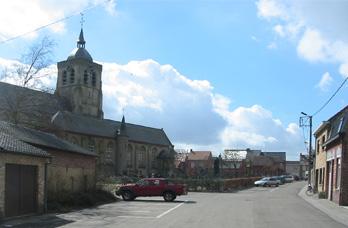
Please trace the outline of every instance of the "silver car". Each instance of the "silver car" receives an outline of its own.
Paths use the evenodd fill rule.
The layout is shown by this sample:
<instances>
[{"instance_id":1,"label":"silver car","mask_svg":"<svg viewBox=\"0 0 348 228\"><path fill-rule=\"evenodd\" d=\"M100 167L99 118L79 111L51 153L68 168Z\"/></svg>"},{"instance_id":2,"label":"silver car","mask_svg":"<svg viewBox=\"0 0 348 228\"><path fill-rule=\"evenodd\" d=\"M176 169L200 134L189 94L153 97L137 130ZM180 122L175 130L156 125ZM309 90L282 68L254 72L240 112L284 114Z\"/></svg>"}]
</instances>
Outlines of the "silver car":
<instances>
[{"instance_id":1,"label":"silver car","mask_svg":"<svg viewBox=\"0 0 348 228\"><path fill-rule=\"evenodd\" d=\"M264 178L263 178L260 180L254 182L254 185L257 186L264 186L262 187L270 186L274 186L278 187L279 185L278 180L274 178L270 177L266 177Z\"/></svg>"}]
</instances>

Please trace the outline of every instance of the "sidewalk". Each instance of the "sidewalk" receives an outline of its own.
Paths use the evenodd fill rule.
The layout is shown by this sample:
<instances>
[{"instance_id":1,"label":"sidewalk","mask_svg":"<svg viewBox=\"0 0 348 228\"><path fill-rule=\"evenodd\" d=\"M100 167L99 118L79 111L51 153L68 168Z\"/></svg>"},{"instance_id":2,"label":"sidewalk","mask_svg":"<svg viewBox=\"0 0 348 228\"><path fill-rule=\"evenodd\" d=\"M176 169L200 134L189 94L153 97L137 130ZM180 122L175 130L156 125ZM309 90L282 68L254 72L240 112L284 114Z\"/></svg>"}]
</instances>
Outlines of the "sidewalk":
<instances>
[{"instance_id":1,"label":"sidewalk","mask_svg":"<svg viewBox=\"0 0 348 228\"><path fill-rule=\"evenodd\" d=\"M330 217L336 221L345 225L348 226L348 207L340 206L326 199L320 199L318 198L318 194L314 194L313 196L308 196L306 193L307 186L305 186L298 194L298 195L310 204L326 214Z\"/></svg>"}]
</instances>

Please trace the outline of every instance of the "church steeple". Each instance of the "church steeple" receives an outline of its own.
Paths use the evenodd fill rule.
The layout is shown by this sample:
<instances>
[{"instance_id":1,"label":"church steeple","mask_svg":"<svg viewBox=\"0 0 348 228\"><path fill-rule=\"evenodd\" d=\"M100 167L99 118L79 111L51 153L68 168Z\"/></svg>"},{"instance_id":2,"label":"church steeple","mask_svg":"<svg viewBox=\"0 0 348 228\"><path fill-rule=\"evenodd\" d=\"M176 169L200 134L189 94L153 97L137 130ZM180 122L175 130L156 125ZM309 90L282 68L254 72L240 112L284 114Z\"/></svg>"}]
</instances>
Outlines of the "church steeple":
<instances>
[{"instance_id":1,"label":"church steeple","mask_svg":"<svg viewBox=\"0 0 348 228\"><path fill-rule=\"evenodd\" d=\"M81 29L78 41L77 42L77 48L85 48L85 43L86 43L84 39L83 31L82 27Z\"/></svg>"},{"instance_id":2,"label":"church steeple","mask_svg":"<svg viewBox=\"0 0 348 228\"><path fill-rule=\"evenodd\" d=\"M124 115L123 115L119 131L120 136L121 135L126 136L127 134L126 124Z\"/></svg>"}]
</instances>

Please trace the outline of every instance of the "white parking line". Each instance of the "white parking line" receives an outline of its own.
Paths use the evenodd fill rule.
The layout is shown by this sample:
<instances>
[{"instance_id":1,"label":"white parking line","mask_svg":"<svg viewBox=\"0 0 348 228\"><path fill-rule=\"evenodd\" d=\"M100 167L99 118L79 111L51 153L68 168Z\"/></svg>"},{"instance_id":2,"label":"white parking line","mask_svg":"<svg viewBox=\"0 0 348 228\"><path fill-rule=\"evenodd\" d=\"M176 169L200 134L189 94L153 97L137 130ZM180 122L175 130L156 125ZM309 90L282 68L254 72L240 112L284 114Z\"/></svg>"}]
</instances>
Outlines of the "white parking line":
<instances>
[{"instance_id":1,"label":"white parking line","mask_svg":"<svg viewBox=\"0 0 348 228\"><path fill-rule=\"evenodd\" d=\"M156 218L160 218L174 210L181 206L186 202L188 201L186 199L185 202L181 203L173 208L170 209L157 216Z\"/></svg>"},{"instance_id":2,"label":"white parking line","mask_svg":"<svg viewBox=\"0 0 348 228\"><path fill-rule=\"evenodd\" d=\"M269 191L272 192L273 192L277 190L279 188L273 188L273 189Z\"/></svg>"}]
</instances>

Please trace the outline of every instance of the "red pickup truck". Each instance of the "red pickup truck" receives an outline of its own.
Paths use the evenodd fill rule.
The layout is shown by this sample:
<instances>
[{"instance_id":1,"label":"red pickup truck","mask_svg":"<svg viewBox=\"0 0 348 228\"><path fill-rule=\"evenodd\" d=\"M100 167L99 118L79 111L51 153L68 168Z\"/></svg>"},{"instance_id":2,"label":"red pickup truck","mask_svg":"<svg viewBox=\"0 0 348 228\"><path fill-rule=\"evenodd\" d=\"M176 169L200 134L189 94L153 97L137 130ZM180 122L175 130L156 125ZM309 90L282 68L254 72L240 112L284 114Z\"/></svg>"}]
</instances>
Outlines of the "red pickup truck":
<instances>
[{"instance_id":1,"label":"red pickup truck","mask_svg":"<svg viewBox=\"0 0 348 228\"><path fill-rule=\"evenodd\" d=\"M163 196L165 201L171 201L175 200L178 195L187 195L186 186L181 184L175 184L164 178L145 178L140 180L134 184L129 184L123 185L116 191L116 195L122 196L123 200L128 201L133 200L137 197L144 196L148 197L149 196Z\"/></svg>"}]
</instances>

